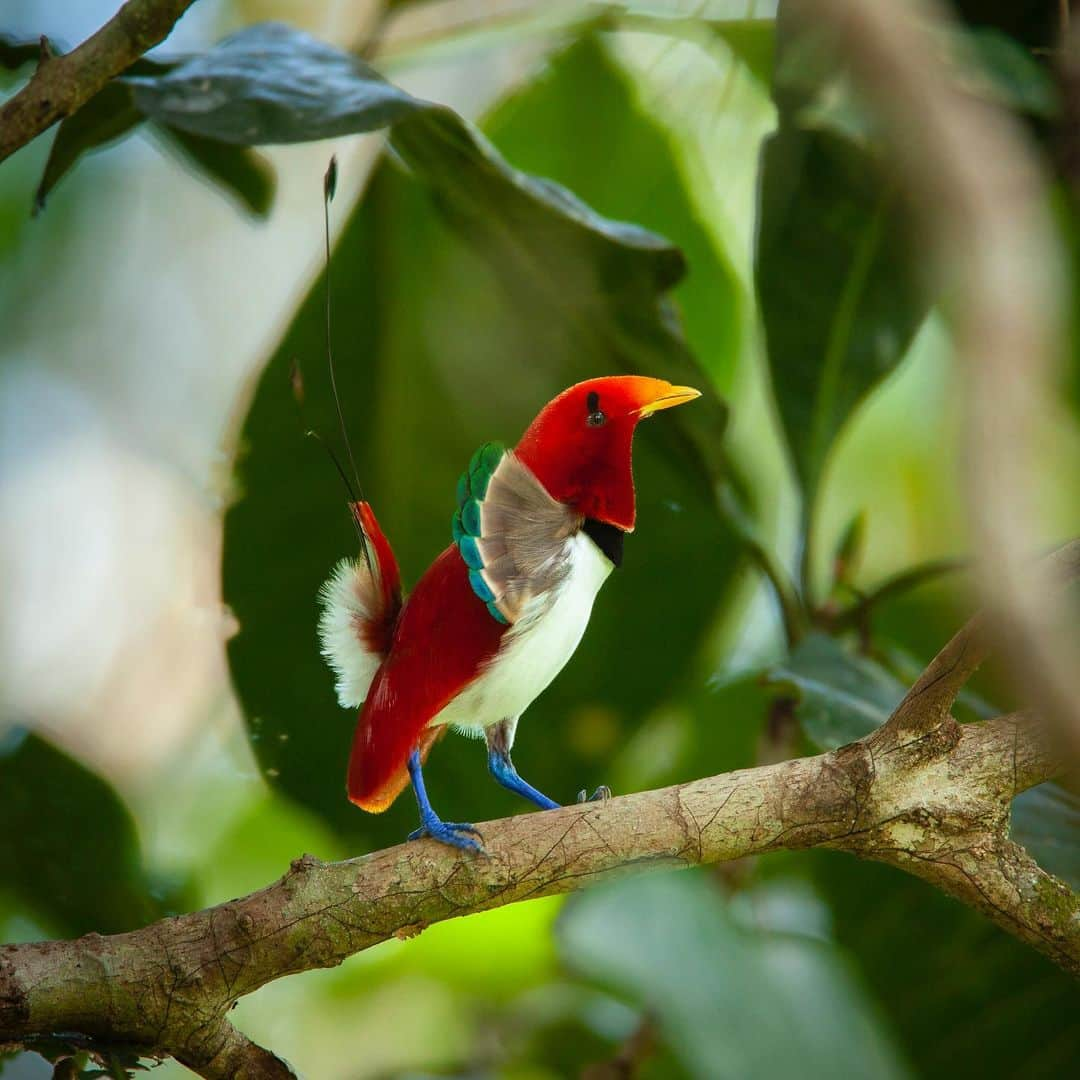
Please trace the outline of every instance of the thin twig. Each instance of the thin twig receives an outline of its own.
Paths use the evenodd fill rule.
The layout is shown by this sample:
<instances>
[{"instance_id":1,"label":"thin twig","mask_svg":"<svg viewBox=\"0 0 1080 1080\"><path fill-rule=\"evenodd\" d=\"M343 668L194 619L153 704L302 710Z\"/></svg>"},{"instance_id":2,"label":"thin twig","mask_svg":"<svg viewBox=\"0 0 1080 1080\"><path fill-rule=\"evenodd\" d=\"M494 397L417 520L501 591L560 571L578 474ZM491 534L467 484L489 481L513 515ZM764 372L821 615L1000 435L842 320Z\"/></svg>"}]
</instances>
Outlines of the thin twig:
<instances>
[{"instance_id":1,"label":"thin twig","mask_svg":"<svg viewBox=\"0 0 1080 1080\"><path fill-rule=\"evenodd\" d=\"M0 162L60 120L74 112L98 92L112 78L122 72L167 36L177 21L195 0L128 0L112 19L73 51L62 56L51 56L43 46L42 60L26 85L0 108Z\"/></svg>"}]
</instances>

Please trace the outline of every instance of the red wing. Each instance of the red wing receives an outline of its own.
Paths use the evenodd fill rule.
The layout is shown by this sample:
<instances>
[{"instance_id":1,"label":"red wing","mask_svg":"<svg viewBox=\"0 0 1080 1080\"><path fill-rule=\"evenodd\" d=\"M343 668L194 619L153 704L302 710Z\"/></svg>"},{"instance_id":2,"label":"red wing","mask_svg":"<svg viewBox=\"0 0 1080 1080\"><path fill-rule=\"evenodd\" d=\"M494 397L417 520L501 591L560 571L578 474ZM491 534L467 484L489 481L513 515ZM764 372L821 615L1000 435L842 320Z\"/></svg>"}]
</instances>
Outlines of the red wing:
<instances>
[{"instance_id":1,"label":"red wing","mask_svg":"<svg viewBox=\"0 0 1080 1080\"><path fill-rule=\"evenodd\" d=\"M425 730L429 721L475 678L484 663L495 655L507 626L497 621L474 592L457 547L452 545L441 553L404 604L394 630L390 651L377 673L361 711L349 762L348 791L350 800L369 812L385 811L408 782L407 759L416 746L425 755L439 732Z\"/></svg>"}]
</instances>

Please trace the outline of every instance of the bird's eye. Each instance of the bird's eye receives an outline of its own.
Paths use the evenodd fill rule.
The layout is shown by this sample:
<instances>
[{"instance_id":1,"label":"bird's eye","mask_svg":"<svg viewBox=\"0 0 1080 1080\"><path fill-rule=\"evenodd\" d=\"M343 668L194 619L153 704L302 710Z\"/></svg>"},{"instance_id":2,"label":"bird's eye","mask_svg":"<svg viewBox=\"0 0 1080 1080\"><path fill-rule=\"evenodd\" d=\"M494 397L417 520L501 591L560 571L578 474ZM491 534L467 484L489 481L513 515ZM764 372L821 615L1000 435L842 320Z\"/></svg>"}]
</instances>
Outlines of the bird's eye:
<instances>
[{"instance_id":1,"label":"bird's eye","mask_svg":"<svg viewBox=\"0 0 1080 1080\"><path fill-rule=\"evenodd\" d=\"M586 421L587 425L596 427L601 426L606 422L606 417L599 407L599 394L594 391L589 393L586 402Z\"/></svg>"},{"instance_id":2,"label":"bird's eye","mask_svg":"<svg viewBox=\"0 0 1080 1080\"><path fill-rule=\"evenodd\" d=\"M605 423L607 418L603 412L599 410L595 410L587 415L586 422L589 426L601 426Z\"/></svg>"}]
</instances>

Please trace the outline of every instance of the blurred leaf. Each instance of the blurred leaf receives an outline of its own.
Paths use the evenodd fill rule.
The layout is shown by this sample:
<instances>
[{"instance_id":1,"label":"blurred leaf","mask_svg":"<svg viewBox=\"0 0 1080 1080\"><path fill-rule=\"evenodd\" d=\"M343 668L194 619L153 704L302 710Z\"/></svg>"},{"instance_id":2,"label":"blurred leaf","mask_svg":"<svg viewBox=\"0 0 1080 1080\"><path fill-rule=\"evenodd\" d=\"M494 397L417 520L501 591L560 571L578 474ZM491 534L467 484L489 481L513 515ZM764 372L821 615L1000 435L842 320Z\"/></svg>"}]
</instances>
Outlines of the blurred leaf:
<instances>
[{"instance_id":1,"label":"blurred leaf","mask_svg":"<svg viewBox=\"0 0 1080 1080\"><path fill-rule=\"evenodd\" d=\"M850 519L837 545L833 561L832 572L834 586L851 586L853 582L864 551L867 526L867 516L865 511L861 510Z\"/></svg>"},{"instance_id":2,"label":"blurred leaf","mask_svg":"<svg viewBox=\"0 0 1080 1080\"><path fill-rule=\"evenodd\" d=\"M266 216L273 201L276 183L274 171L264 157L249 149L234 146L166 126L159 126L156 130L161 133L167 146L174 148L199 171L239 201L251 213L260 217Z\"/></svg>"},{"instance_id":3,"label":"blurred leaf","mask_svg":"<svg viewBox=\"0 0 1080 1080\"><path fill-rule=\"evenodd\" d=\"M1080 985L1049 960L927 884L893 868L819 850L809 855L815 881L833 907L835 939L858 959L860 969L921 1077L931 1080L954 1080L957 1075L1053 1080L1075 1074L1080 1060Z\"/></svg>"},{"instance_id":4,"label":"blurred leaf","mask_svg":"<svg viewBox=\"0 0 1080 1080\"><path fill-rule=\"evenodd\" d=\"M60 124L35 196L35 205L38 210L43 209L48 195L60 180L74 165L83 154L114 141L142 123L143 117L134 104L130 88L122 83L114 81L109 83L73 114L65 118Z\"/></svg>"},{"instance_id":5,"label":"blurred leaf","mask_svg":"<svg viewBox=\"0 0 1080 1080\"><path fill-rule=\"evenodd\" d=\"M559 925L560 950L569 966L638 1002L657 1017L669 1045L692 1076L739 1078L867 1076L881 1078L908 1074L835 949L818 941L797 935L754 932L739 926L727 913L721 892L703 875L687 873L639 878L581 894L568 904Z\"/></svg>"},{"instance_id":6,"label":"blurred leaf","mask_svg":"<svg viewBox=\"0 0 1080 1080\"><path fill-rule=\"evenodd\" d=\"M1002 31L989 27L982 27L963 35L964 42L974 54L974 58L989 82L988 95L1007 108L1039 117L1055 117L1060 109L1058 90L1052 73L1020 42Z\"/></svg>"},{"instance_id":7,"label":"blurred leaf","mask_svg":"<svg viewBox=\"0 0 1080 1080\"><path fill-rule=\"evenodd\" d=\"M5 33L0 33L0 68L11 70L16 70L27 64L36 64L40 58L41 48L39 40L28 40Z\"/></svg>"},{"instance_id":8,"label":"blurred leaf","mask_svg":"<svg viewBox=\"0 0 1080 1080\"><path fill-rule=\"evenodd\" d=\"M764 86L771 85L774 62L775 32L774 19L749 19L707 20L708 27L730 47L733 53Z\"/></svg>"},{"instance_id":9,"label":"blurred leaf","mask_svg":"<svg viewBox=\"0 0 1080 1080\"><path fill-rule=\"evenodd\" d=\"M1049 782L1027 790L1015 798L1012 804L1011 837L1024 846L1043 868L1067 882L1072 888L1080 890L1080 796L1058 783Z\"/></svg>"},{"instance_id":10,"label":"blurred leaf","mask_svg":"<svg viewBox=\"0 0 1080 1080\"><path fill-rule=\"evenodd\" d=\"M708 388L662 306L662 292L677 280L682 260L671 246L643 230L602 219L557 186L513 171L459 121L443 110L429 126L410 127L400 149L423 174L423 186L388 161L379 166L344 232L332 260L338 381L366 493L413 583L448 539L456 475L477 445L494 436L512 444L545 401L578 379L618 370L639 370ZM228 649L235 683L249 720L252 742L266 775L284 790L360 843L372 846L398 841L409 828L414 811L406 794L392 813L376 818L356 811L344 798L343 779L355 715L336 708L331 677L317 651L315 594L336 560L356 548L333 470L303 428L336 432L334 407L323 371L324 298L322 281L310 292L260 382L242 436L238 469L242 497L228 512L224 553L224 592L241 624ZM581 788L608 780L605 763L658 702L693 690L685 680L738 564L735 543L718 516L704 459L720 440L723 408L713 396L684 436L674 415L642 427L635 444L639 528L629 540L624 564L600 597L576 657L532 708L519 731L515 759L530 783L567 802ZM533 147L531 161L570 181L585 180L604 211L653 203L686 235L694 235L694 220L663 141L593 41L557 60L542 79L498 110L492 130L500 145ZM480 819L526 808L487 778L482 747L448 737L435 751L426 781L434 804L447 816ZM571 152L562 136L583 95L608 102L602 122ZM304 369L305 415L301 425L290 389L290 366L298 356ZM702 272L711 275L718 296L731 290L725 266L703 248ZM708 348L715 323L700 307L693 318L697 345ZM672 584L694 567L694 587L677 585L678 618L656 617L672 610ZM612 181L613 159L649 163Z\"/></svg>"},{"instance_id":11,"label":"blurred leaf","mask_svg":"<svg viewBox=\"0 0 1080 1080\"><path fill-rule=\"evenodd\" d=\"M882 725L905 694L906 688L892 674L872 660L849 652L840 641L815 631L806 636L786 661L772 670L770 680L771 684L792 688L799 695L797 714L807 737L821 750L830 750L861 738Z\"/></svg>"},{"instance_id":12,"label":"blurred leaf","mask_svg":"<svg viewBox=\"0 0 1080 1080\"><path fill-rule=\"evenodd\" d=\"M143 113L162 124L211 139L241 145L305 142L380 128L412 112L431 107L388 83L374 70L355 57L283 24L268 22L248 27L230 36L205 53L185 61L162 76L133 76L125 80L134 88L136 104Z\"/></svg>"},{"instance_id":13,"label":"blurred leaf","mask_svg":"<svg viewBox=\"0 0 1080 1080\"><path fill-rule=\"evenodd\" d=\"M142 865L133 819L116 793L104 780L40 737L21 729L10 730L0 743L0 887L13 891L27 907L60 935L72 936L92 931L111 934L144 925L183 902L174 889L150 877Z\"/></svg>"},{"instance_id":14,"label":"blurred leaf","mask_svg":"<svg viewBox=\"0 0 1080 1080\"><path fill-rule=\"evenodd\" d=\"M830 445L855 407L902 359L926 311L906 257L907 233L890 181L867 150L828 130L801 130L783 122L778 133L767 140L762 152L755 274L774 392L796 471L811 504Z\"/></svg>"},{"instance_id":15,"label":"blurred leaf","mask_svg":"<svg viewBox=\"0 0 1080 1080\"><path fill-rule=\"evenodd\" d=\"M688 689L669 705L663 705L620 745L610 767L609 783L619 792L663 787L726 771L758 765L759 740L774 693L759 674L743 674L716 684L690 679Z\"/></svg>"}]
</instances>

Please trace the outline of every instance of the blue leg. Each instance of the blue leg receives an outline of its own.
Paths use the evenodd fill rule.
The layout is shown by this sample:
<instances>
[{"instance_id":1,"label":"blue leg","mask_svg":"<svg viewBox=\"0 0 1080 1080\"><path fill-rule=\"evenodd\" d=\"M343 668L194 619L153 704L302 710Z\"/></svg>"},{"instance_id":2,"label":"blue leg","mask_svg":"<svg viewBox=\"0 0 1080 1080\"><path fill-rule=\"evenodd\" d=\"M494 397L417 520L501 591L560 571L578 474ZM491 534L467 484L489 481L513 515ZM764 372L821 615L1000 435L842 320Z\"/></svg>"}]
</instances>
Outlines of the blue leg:
<instances>
[{"instance_id":1,"label":"blue leg","mask_svg":"<svg viewBox=\"0 0 1080 1080\"><path fill-rule=\"evenodd\" d=\"M508 751L494 746L489 746L488 763L489 771L499 784L529 800L542 809L555 809L560 805L541 793L519 776L512 762Z\"/></svg>"},{"instance_id":2,"label":"blue leg","mask_svg":"<svg viewBox=\"0 0 1080 1080\"><path fill-rule=\"evenodd\" d=\"M430 804L423 781L419 751L414 749L408 760L408 768L420 813L422 825L407 836L409 840L428 837L457 848L479 852L483 851L481 842L477 839L479 832L472 824L443 822L436 814Z\"/></svg>"}]
</instances>

